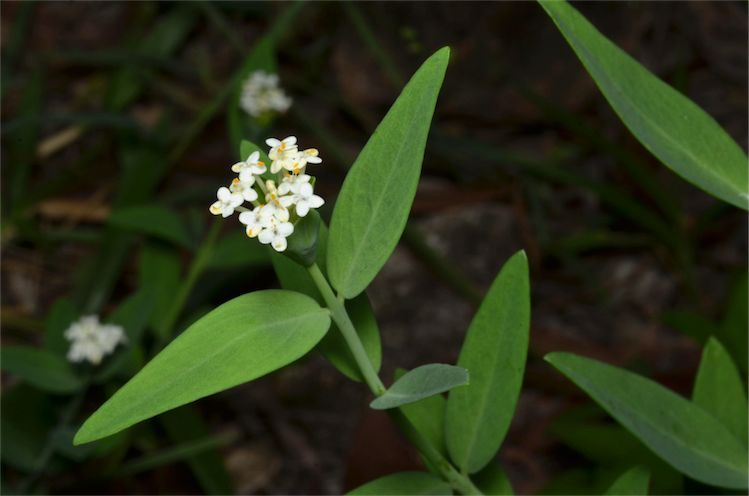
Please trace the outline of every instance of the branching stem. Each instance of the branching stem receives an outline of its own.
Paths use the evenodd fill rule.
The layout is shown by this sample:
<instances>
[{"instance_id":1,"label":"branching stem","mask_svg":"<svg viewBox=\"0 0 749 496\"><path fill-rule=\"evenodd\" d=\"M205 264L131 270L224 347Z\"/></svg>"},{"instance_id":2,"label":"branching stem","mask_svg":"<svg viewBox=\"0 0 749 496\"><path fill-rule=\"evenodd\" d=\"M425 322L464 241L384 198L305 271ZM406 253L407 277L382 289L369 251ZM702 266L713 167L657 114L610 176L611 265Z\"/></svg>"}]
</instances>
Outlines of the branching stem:
<instances>
[{"instance_id":1,"label":"branching stem","mask_svg":"<svg viewBox=\"0 0 749 496\"><path fill-rule=\"evenodd\" d=\"M372 364L348 314L342 297L336 297L326 278L316 264L312 264L308 269L311 276L327 305L333 320L340 330L364 378L372 393L376 396L381 396L386 390ZM387 411L395 423L418 450L428 461L430 466L437 470L442 478L446 481L457 491L465 495L482 493L467 476L459 472L435 447L427 438L422 435L403 413L400 409L391 409Z\"/></svg>"}]
</instances>

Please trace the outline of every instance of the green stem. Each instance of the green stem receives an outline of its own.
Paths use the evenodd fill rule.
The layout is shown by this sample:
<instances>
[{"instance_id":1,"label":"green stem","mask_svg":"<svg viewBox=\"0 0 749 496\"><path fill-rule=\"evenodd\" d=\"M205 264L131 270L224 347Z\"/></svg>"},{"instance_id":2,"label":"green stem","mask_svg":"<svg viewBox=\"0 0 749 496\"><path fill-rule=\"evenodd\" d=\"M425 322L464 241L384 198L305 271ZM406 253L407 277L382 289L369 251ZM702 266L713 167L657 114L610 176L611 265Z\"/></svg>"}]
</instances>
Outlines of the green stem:
<instances>
[{"instance_id":1,"label":"green stem","mask_svg":"<svg viewBox=\"0 0 749 496\"><path fill-rule=\"evenodd\" d=\"M212 254L214 245L221 228L221 222L217 219L213 221L208 233L200 246L193 260L186 278L184 282L180 287L164 320L162 340L168 340L171 336L174 327L195 284L202 273Z\"/></svg>"},{"instance_id":2,"label":"green stem","mask_svg":"<svg viewBox=\"0 0 749 496\"><path fill-rule=\"evenodd\" d=\"M373 366L346 310L343 298L336 297L327 280L317 265L313 263L308 269L311 276L327 305L333 320L340 330L364 378L370 389L375 396L380 396L385 393L386 389ZM407 418L400 409L387 410L393 420L409 440L426 459L431 467L438 471L441 477L446 481L456 490L463 494L482 494L467 476L461 473L425 438Z\"/></svg>"},{"instance_id":3,"label":"green stem","mask_svg":"<svg viewBox=\"0 0 749 496\"><path fill-rule=\"evenodd\" d=\"M335 296L325 277L317 265L313 263L308 269L313 280L320 291L331 313L332 318L340 330L367 384L374 395L379 396L383 394L386 389L376 372L352 323L342 301Z\"/></svg>"}]
</instances>

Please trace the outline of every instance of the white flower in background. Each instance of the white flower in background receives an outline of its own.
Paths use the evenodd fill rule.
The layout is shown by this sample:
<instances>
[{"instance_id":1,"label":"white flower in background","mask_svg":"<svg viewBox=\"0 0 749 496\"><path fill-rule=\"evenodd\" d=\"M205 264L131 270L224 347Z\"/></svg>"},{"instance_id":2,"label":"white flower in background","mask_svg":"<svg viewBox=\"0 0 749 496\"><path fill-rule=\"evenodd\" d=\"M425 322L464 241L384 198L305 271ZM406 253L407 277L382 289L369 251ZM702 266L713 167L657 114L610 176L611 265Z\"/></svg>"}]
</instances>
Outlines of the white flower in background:
<instances>
[{"instance_id":1,"label":"white flower in background","mask_svg":"<svg viewBox=\"0 0 749 496\"><path fill-rule=\"evenodd\" d=\"M245 201L252 202L258 199L258 193L253 189L253 185L255 182L255 177L249 174L249 177L240 175L240 178L234 178L230 187L230 192L240 194Z\"/></svg>"},{"instance_id":2,"label":"white flower in background","mask_svg":"<svg viewBox=\"0 0 749 496\"><path fill-rule=\"evenodd\" d=\"M267 169L265 163L259 160L260 155L258 151L251 153L247 160L238 162L231 166L232 171L239 174L241 179L246 181L246 179L242 179L242 177L253 177L253 175L260 175L265 173Z\"/></svg>"},{"instance_id":3,"label":"white flower in background","mask_svg":"<svg viewBox=\"0 0 749 496\"><path fill-rule=\"evenodd\" d=\"M243 202L243 196L238 193L232 193L227 187L220 187L217 192L217 198L219 199L210 206L210 212L215 215L221 215L225 218L230 216L238 206L240 206Z\"/></svg>"},{"instance_id":4,"label":"white flower in background","mask_svg":"<svg viewBox=\"0 0 749 496\"><path fill-rule=\"evenodd\" d=\"M256 238L263 244L269 244L277 251L282 252L288 248L287 238L294 233L294 224L309 213L311 209L319 208L325 201L319 196L314 194L313 178L305 172L306 165L321 163L318 150L313 148L299 151L296 137L291 136L281 140L270 138L265 143L271 148L268 154L271 161L270 172L276 176L272 179L266 179L261 176L267 172L266 164L260 161L260 152L254 152L244 161L236 163L230 168L239 176L234 178L229 188L223 187L217 191L218 200L209 208L213 214L228 217L236 210L240 210L239 221L246 226L247 237ZM246 201L254 204L252 210L241 205ZM262 195L263 201L258 200Z\"/></svg>"},{"instance_id":5,"label":"white flower in background","mask_svg":"<svg viewBox=\"0 0 749 496\"><path fill-rule=\"evenodd\" d=\"M262 230L270 225L270 218L272 214L263 206L256 206L253 210L240 213L239 218L240 222L246 225L246 232L248 237L252 238L257 237Z\"/></svg>"},{"instance_id":6,"label":"white flower in background","mask_svg":"<svg viewBox=\"0 0 749 496\"><path fill-rule=\"evenodd\" d=\"M258 117L264 114L271 112L284 113L290 108L292 101L279 86L279 79L278 75L259 70L254 72L247 78L243 84L240 99L240 104L241 108L254 117Z\"/></svg>"},{"instance_id":7,"label":"white flower in background","mask_svg":"<svg viewBox=\"0 0 749 496\"><path fill-rule=\"evenodd\" d=\"M270 217L268 227L266 227L259 233L258 240L263 244L270 244L276 251L281 252L287 248L287 242L286 238L292 234L294 229L292 224L289 222L282 222L274 217Z\"/></svg>"},{"instance_id":8,"label":"white flower in background","mask_svg":"<svg viewBox=\"0 0 749 496\"><path fill-rule=\"evenodd\" d=\"M98 316L83 316L78 321L71 324L64 334L65 338L72 342L67 355L68 361L77 362L88 361L97 366L105 356L111 354L118 344L128 342L122 327L110 324L106 325L99 322Z\"/></svg>"},{"instance_id":9,"label":"white flower in background","mask_svg":"<svg viewBox=\"0 0 749 496\"><path fill-rule=\"evenodd\" d=\"M308 182L299 184L296 192L291 195L281 197L280 201L283 206L287 208L293 205L296 205L296 214L300 217L305 217L311 208L318 208L324 204L324 200L319 196L313 193L313 186Z\"/></svg>"}]
</instances>

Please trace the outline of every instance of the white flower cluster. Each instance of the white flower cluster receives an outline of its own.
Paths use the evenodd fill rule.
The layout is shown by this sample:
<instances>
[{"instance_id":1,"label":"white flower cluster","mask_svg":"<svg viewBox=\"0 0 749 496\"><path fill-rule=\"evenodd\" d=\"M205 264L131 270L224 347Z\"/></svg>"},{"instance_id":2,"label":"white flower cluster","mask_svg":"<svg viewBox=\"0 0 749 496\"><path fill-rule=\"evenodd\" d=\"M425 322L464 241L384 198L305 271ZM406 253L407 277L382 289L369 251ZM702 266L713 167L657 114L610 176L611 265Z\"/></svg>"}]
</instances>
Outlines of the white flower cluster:
<instances>
[{"instance_id":1,"label":"white flower cluster","mask_svg":"<svg viewBox=\"0 0 749 496\"><path fill-rule=\"evenodd\" d=\"M308 214L310 210L318 208L324 204L324 200L314 193L312 177L306 173L306 165L321 163L317 149L298 150L296 137L291 136L281 140L270 138L265 141L270 148L268 155L271 160L270 174L275 175L275 179L263 179L262 175L268 171L265 163L259 160L259 152L253 152L245 161L234 164L231 169L238 174L229 187L220 187L217 193L218 200L212 204L209 210L212 214L228 217L235 211L240 211L239 220L246 225L246 234L252 238L257 237L261 243L271 245L276 251L281 252L287 248L287 238L294 232L294 222ZM241 205L246 201L255 206L251 211ZM259 194L255 187L263 194L264 202L259 202Z\"/></svg>"},{"instance_id":2,"label":"white flower cluster","mask_svg":"<svg viewBox=\"0 0 749 496\"><path fill-rule=\"evenodd\" d=\"M81 362L86 360L97 366L105 356L111 354L118 344L128 342L121 326L106 324L101 324L97 315L82 316L78 321L71 324L64 334L65 338L72 342L67 355L68 360L72 362Z\"/></svg>"},{"instance_id":3,"label":"white flower cluster","mask_svg":"<svg viewBox=\"0 0 749 496\"><path fill-rule=\"evenodd\" d=\"M279 77L275 74L270 74L261 70L253 72L243 83L240 99L240 107L254 117L258 117L266 113L273 112L283 113L287 111L291 105L292 101L279 86Z\"/></svg>"}]
</instances>

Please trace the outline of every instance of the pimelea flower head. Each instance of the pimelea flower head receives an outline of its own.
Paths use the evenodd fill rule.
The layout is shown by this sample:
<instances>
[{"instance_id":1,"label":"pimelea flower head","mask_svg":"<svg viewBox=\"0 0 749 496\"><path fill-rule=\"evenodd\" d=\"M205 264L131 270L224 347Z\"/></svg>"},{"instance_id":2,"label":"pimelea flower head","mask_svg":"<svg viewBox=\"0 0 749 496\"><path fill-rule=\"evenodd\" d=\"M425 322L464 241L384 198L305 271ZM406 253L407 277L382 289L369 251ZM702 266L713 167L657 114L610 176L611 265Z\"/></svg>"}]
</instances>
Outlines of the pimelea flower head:
<instances>
[{"instance_id":1,"label":"pimelea flower head","mask_svg":"<svg viewBox=\"0 0 749 496\"><path fill-rule=\"evenodd\" d=\"M71 324L64 334L65 338L72 342L67 355L68 361L77 362L87 361L95 365L99 364L105 356L111 354L118 344L128 342L121 326L100 324L98 315L82 316L78 321Z\"/></svg>"},{"instance_id":2,"label":"pimelea flower head","mask_svg":"<svg viewBox=\"0 0 749 496\"><path fill-rule=\"evenodd\" d=\"M241 205L244 199L242 194L238 193L234 193L228 188L222 187L217 190L217 196L218 200L211 205L210 212L215 215L221 215L225 218L231 216L237 207Z\"/></svg>"},{"instance_id":3,"label":"pimelea flower head","mask_svg":"<svg viewBox=\"0 0 749 496\"><path fill-rule=\"evenodd\" d=\"M305 173L307 164L321 163L318 150L313 148L299 150L296 137L291 136L281 140L270 138L265 141L270 148L268 155L271 160L270 171L275 177L271 179L261 176L267 172L266 165L261 161L259 152L255 151L244 161L238 162L231 166L232 171L239 174L232 182L229 188L222 187L217 191L218 200L210 207L210 211L216 215L229 216L236 210L240 212L239 221L245 225L247 237L256 238L263 244L269 244L278 252L284 252L288 246L287 238L293 234L295 224L308 215L310 210L318 208L324 204L324 200L314 193L314 178ZM252 203L252 210L241 205L244 201Z\"/></svg>"},{"instance_id":4,"label":"pimelea flower head","mask_svg":"<svg viewBox=\"0 0 749 496\"><path fill-rule=\"evenodd\" d=\"M271 74L261 70L258 70L249 75L243 84L240 99L240 107L253 117L259 117L265 114L272 113L284 113L290 108L292 101L279 86L279 77L275 74Z\"/></svg>"},{"instance_id":5,"label":"pimelea flower head","mask_svg":"<svg viewBox=\"0 0 749 496\"><path fill-rule=\"evenodd\" d=\"M240 179L251 177L255 175L261 175L265 173L267 169L265 163L259 160L260 156L259 152L255 151L249 156L247 160L238 162L231 166L232 171L237 173L240 175Z\"/></svg>"}]
</instances>

